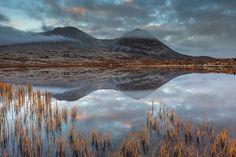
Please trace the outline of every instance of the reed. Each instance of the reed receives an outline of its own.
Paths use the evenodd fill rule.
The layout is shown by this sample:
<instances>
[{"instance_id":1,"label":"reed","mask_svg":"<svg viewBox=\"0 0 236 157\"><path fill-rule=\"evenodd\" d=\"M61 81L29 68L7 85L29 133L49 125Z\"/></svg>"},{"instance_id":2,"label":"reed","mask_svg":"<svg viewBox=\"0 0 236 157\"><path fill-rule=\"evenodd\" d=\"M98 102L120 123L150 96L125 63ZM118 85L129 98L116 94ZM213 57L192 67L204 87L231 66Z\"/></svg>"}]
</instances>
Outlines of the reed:
<instances>
[{"instance_id":1,"label":"reed","mask_svg":"<svg viewBox=\"0 0 236 157\"><path fill-rule=\"evenodd\" d=\"M236 141L232 141L229 148L229 156L231 157L235 157L236 155Z\"/></svg>"},{"instance_id":2,"label":"reed","mask_svg":"<svg viewBox=\"0 0 236 157\"><path fill-rule=\"evenodd\" d=\"M98 140L99 136L97 130L98 129L93 129L92 132L92 146L95 147L96 151L98 151Z\"/></svg>"},{"instance_id":3,"label":"reed","mask_svg":"<svg viewBox=\"0 0 236 157\"><path fill-rule=\"evenodd\" d=\"M141 128L140 137L140 141L142 148L143 152L146 154L148 152L149 148L149 132L148 128L143 128L142 130Z\"/></svg>"},{"instance_id":4,"label":"reed","mask_svg":"<svg viewBox=\"0 0 236 157\"><path fill-rule=\"evenodd\" d=\"M69 134L69 139L70 143L73 143L75 136L75 130L73 125L72 124L69 128L69 132L68 130Z\"/></svg>"},{"instance_id":5,"label":"reed","mask_svg":"<svg viewBox=\"0 0 236 157\"><path fill-rule=\"evenodd\" d=\"M37 157L44 156L52 157L56 156L60 156L64 157L69 156L112 156L119 157L123 156L128 157L155 156L167 157L172 156L176 157L209 156L215 157L220 156L236 157L236 139L231 139L229 131L225 128L219 131L210 123L202 121L197 125L193 125L191 120L184 122L179 116L175 115L174 111L169 111L165 105L160 107L159 111L155 111L153 104L151 110L146 113L146 123L141 128L135 129L128 134L124 136L122 141L118 141L118 143L112 142L112 136L115 131L107 131L107 133L101 133L95 128L89 131L84 134L77 130L77 124L75 121L78 115L78 110L76 106L72 107L69 114L67 106L60 108L58 102L53 103L50 93L46 92L34 91L31 86L14 86L7 84L0 83L0 138L0 155L5 157L10 156L28 157L37 156ZM71 121L67 121L70 117ZM144 119L145 122L145 114Z\"/></svg>"},{"instance_id":6,"label":"reed","mask_svg":"<svg viewBox=\"0 0 236 157\"><path fill-rule=\"evenodd\" d=\"M62 114L64 122L67 123L67 120L68 112L66 107L63 107L62 109L62 113L64 114Z\"/></svg>"},{"instance_id":7,"label":"reed","mask_svg":"<svg viewBox=\"0 0 236 157\"><path fill-rule=\"evenodd\" d=\"M77 107L75 106L74 105L71 109L71 117L72 121L75 121L77 114Z\"/></svg>"}]
</instances>

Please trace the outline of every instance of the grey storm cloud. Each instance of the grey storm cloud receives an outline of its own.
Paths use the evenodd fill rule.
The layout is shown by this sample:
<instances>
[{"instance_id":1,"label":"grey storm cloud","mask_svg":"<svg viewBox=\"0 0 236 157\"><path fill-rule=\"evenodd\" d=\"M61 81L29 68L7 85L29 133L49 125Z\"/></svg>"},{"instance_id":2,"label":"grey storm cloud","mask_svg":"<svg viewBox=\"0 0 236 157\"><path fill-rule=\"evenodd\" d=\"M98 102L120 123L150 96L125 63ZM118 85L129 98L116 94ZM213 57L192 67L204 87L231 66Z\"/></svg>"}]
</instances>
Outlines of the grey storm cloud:
<instances>
[{"instance_id":1,"label":"grey storm cloud","mask_svg":"<svg viewBox=\"0 0 236 157\"><path fill-rule=\"evenodd\" d=\"M44 23L43 24L41 27L41 30L44 31L49 31L53 29L54 27L53 26L49 26Z\"/></svg>"},{"instance_id":2,"label":"grey storm cloud","mask_svg":"<svg viewBox=\"0 0 236 157\"><path fill-rule=\"evenodd\" d=\"M30 32L26 32L15 29L11 27L5 26L0 25L0 46L4 45L19 44L26 43L43 42L55 42L68 40L70 40L61 36L49 36L51 37L44 36Z\"/></svg>"},{"instance_id":3,"label":"grey storm cloud","mask_svg":"<svg viewBox=\"0 0 236 157\"><path fill-rule=\"evenodd\" d=\"M234 42L236 41L236 1L234 0L177 0L168 0L164 1L160 0L151 0L147 1L141 0L69 0L52 0L32 1L14 0L15 3L11 2L1 2L3 6L14 9L17 8L28 14L30 18L38 19L42 23L41 30L47 30L53 27L70 25L75 26L84 31L98 38L114 38L122 36L126 32L138 28L144 29L149 31L162 41L171 47L187 54L222 56L236 56L236 46Z\"/></svg>"},{"instance_id":4,"label":"grey storm cloud","mask_svg":"<svg viewBox=\"0 0 236 157\"><path fill-rule=\"evenodd\" d=\"M10 21L9 18L4 15L0 13L0 22L6 22Z\"/></svg>"}]
</instances>

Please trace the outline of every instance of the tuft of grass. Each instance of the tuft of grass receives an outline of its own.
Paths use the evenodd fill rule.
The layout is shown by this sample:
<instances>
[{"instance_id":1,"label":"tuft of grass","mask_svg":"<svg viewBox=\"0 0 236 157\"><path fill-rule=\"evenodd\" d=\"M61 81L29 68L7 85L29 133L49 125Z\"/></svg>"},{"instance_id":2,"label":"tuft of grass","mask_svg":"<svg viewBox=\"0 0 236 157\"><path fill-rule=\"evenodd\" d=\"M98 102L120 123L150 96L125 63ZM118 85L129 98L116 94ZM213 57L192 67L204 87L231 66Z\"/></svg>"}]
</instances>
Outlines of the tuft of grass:
<instances>
[{"instance_id":1,"label":"tuft of grass","mask_svg":"<svg viewBox=\"0 0 236 157\"><path fill-rule=\"evenodd\" d=\"M67 122L68 112L66 107L63 107L62 110L62 114L63 112L62 117L63 115L63 120L64 120L66 124Z\"/></svg>"},{"instance_id":2,"label":"tuft of grass","mask_svg":"<svg viewBox=\"0 0 236 157\"><path fill-rule=\"evenodd\" d=\"M149 148L149 137L150 139L149 135L150 137L149 133L149 129L147 128L143 128L142 130L141 128L140 137L140 143L142 147L144 153L146 154L148 152Z\"/></svg>"},{"instance_id":3,"label":"tuft of grass","mask_svg":"<svg viewBox=\"0 0 236 157\"><path fill-rule=\"evenodd\" d=\"M225 128L217 131L212 124L202 121L197 125L193 125L191 120L184 122L181 118L176 115L174 111L169 112L166 106L161 106L158 112L156 113L152 103L151 111L148 111L146 115L146 124L141 125L141 128L135 129L128 134L123 136L123 140L116 143L112 142L112 135L116 133L115 130L105 133L101 133L95 128L85 134L81 133L77 129L75 121L78 114L78 110L76 106L72 107L69 114L67 106L61 108L57 102L52 102L50 93L46 92L34 91L31 86L14 86L7 84L0 83L0 156L6 157L11 156L27 157L36 156L46 156L50 157L59 156L65 157L68 156L102 156L107 157L112 156L119 157L123 156L130 157L153 156L162 156L160 157L172 156L179 157L184 156L188 157L197 156L213 156L211 157L223 156L236 157L236 139L230 138L230 132ZM67 120L71 117L71 121ZM145 119L145 114L143 118Z\"/></svg>"},{"instance_id":4,"label":"tuft of grass","mask_svg":"<svg viewBox=\"0 0 236 157\"><path fill-rule=\"evenodd\" d=\"M74 105L71 109L71 117L72 121L75 121L77 114L77 107L75 106Z\"/></svg>"}]
</instances>

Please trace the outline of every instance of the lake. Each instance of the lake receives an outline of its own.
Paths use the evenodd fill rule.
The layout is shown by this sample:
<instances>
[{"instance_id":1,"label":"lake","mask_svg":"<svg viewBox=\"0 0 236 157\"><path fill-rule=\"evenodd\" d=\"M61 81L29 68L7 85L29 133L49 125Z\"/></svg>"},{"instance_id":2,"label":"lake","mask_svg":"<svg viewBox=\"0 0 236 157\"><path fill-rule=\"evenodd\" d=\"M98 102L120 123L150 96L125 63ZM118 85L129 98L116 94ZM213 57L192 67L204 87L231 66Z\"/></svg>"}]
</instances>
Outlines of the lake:
<instances>
[{"instance_id":1,"label":"lake","mask_svg":"<svg viewBox=\"0 0 236 157\"><path fill-rule=\"evenodd\" d=\"M161 107L165 106L168 111L174 111L174 114L180 117L186 123L190 120L196 125L204 121L213 123L218 131L224 128L228 129L230 133L230 137L236 137L236 126L235 122L236 116L236 99L235 95L236 91L236 75L216 73L208 73L204 71L200 73L184 69L141 69L136 70L118 69L91 69L87 68L79 69L74 68L64 69L35 69L26 70L18 69L5 69L0 71L2 82L9 83L15 85L32 85L33 91L48 92L52 95L51 102L54 111L57 103L59 110L66 108L69 111L76 106L77 113L73 125L75 130L80 130L81 134L85 135L95 128L101 133L106 134L107 130L112 133L112 143L116 144L129 134L129 132L144 127L147 121L146 115L148 111L157 113ZM61 123L61 135L67 135L69 131L69 126L65 123ZM8 112L10 127L13 127L14 118L11 114L15 109ZM42 138L46 141L46 134L42 133ZM28 111L27 107L23 107L23 112Z\"/></svg>"},{"instance_id":2,"label":"lake","mask_svg":"<svg viewBox=\"0 0 236 157\"><path fill-rule=\"evenodd\" d=\"M119 134L130 132L129 131L134 128L139 127L140 124L145 123L146 118L145 116L147 111L151 108L153 103L155 108L159 109L160 105L165 104L169 109L174 111L185 120L192 120L197 123L202 120L212 121L218 128L228 128L234 137L236 136L236 95L235 97L236 89L236 75L218 74L211 73L207 74L188 74L180 76L171 80L159 88L151 90L141 89L133 91L119 91L111 89L98 89L82 97L75 101L67 101L63 100L59 101L59 104L73 106L75 103L78 107L79 116L78 119L78 123L79 127L86 131L92 128L97 128L104 131L108 130L115 131ZM57 95L63 91L69 89L49 87L44 88L38 87L40 89L51 91ZM76 90L75 90L77 92L81 92Z\"/></svg>"}]
</instances>

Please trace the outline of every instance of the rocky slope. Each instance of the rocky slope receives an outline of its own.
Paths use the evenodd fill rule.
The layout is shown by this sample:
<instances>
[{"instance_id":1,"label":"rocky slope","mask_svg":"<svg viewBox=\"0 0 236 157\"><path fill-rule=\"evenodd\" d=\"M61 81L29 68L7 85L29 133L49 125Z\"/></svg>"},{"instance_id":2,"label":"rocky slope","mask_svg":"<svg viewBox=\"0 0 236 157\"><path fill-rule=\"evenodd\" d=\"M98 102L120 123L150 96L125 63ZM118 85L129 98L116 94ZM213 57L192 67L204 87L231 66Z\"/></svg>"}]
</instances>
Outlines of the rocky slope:
<instances>
[{"instance_id":1,"label":"rocky slope","mask_svg":"<svg viewBox=\"0 0 236 157\"><path fill-rule=\"evenodd\" d=\"M148 32L140 29L136 29L130 32L129 32L122 37L117 40L113 48L113 50L118 51L133 53L141 55L148 57L153 57L161 59L169 59L178 58L178 59L182 58L186 58L187 56L181 54L176 52L161 42Z\"/></svg>"}]
</instances>

